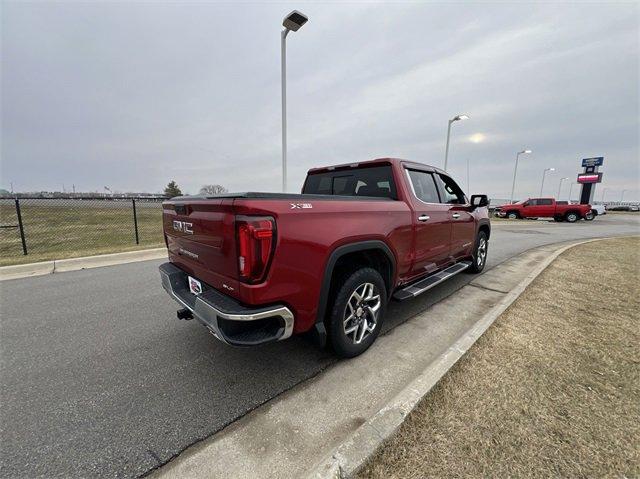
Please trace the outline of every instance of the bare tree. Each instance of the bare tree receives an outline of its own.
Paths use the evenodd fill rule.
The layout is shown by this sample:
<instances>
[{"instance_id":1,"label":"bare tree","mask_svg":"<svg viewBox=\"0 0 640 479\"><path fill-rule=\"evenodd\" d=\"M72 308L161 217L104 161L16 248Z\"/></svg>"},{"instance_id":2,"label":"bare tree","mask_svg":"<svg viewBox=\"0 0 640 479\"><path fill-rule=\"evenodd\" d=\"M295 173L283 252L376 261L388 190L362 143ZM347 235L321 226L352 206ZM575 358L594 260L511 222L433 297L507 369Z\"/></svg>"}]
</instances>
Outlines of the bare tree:
<instances>
[{"instance_id":1,"label":"bare tree","mask_svg":"<svg viewBox=\"0 0 640 479\"><path fill-rule=\"evenodd\" d=\"M199 193L203 195L216 195L220 194L227 193L228 191L224 186L216 184L212 184L214 185L203 185L200 190Z\"/></svg>"}]
</instances>

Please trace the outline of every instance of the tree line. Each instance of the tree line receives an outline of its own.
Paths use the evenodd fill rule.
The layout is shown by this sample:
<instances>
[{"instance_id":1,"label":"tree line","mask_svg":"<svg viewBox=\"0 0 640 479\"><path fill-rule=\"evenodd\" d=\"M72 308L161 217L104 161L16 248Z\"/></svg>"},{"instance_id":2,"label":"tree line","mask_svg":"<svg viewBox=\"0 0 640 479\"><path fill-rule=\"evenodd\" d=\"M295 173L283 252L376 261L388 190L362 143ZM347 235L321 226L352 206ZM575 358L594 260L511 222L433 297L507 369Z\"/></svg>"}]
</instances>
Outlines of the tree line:
<instances>
[{"instance_id":1,"label":"tree line","mask_svg":"<svg viewBox=\"0 0 640 479\"><path fill-rule=\"evenodd\" d=\"M211 196L226 193L228 192L227 188L221 185L217 184L210 184L208 185L203 185L200 189L198 194L207 196ZM176 181L172 180L167 185L164 191L165 195L170 198L183 195L181 190Z\"/></svg>"}]
</instances>

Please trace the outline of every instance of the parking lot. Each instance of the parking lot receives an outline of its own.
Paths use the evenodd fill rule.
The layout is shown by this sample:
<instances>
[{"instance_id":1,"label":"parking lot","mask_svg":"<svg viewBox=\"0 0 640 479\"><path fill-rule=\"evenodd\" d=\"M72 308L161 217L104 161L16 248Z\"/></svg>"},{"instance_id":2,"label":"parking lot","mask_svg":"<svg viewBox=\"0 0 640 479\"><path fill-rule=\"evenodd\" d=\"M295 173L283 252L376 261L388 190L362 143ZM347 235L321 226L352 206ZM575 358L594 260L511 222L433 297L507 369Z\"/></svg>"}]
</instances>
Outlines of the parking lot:
<instances>
[{"instance_id":1,"label":"parking lot","mask_svg":"<svg viewBox=\"0 0 640 479\"><path fill-rule=\"evenodd\" d=\"M174 319L176 306L160 287L158 260L8 281L2 283L2 401L1 418L3 442L0 470L2 477L43 476L52 477L85 476L114 477L135 477L161 465L192 444L211 435L261 404L330 367L335 360L329 352L319 350L301 337L252 349L233 349L218 342L195 321L185 322ZM639 234L640 217L629 215L607 215L594 221L571 224L542 221L495 221L493 227L487 268L536 246L584 238ZM387 328L401 327L402 322L455 292L473 277L461 274L415 300L390 305Z\"/></svg>"}]
</instances>

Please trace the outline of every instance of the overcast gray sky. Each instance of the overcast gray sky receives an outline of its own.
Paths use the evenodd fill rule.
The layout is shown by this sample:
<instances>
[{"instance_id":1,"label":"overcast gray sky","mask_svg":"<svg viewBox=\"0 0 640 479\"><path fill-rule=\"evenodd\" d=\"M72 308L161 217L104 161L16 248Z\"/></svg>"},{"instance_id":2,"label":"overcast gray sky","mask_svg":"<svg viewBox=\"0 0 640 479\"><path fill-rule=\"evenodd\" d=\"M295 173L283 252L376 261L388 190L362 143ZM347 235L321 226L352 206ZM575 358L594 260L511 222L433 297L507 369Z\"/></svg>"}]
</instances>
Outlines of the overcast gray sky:
<instances>
[{"instance_id":1,"label":"overcast gray sky","mask_svg":"<svg viewBox=\"0 0 640 479\"><path fill-rule=\"evenodd\" d=\"M172 178L186 191L194 194L204 183L219 183L234 191L277 191L280 186L280 27L282 17L295 7L310 16L308 24L288 37L289 105L289 185L297 192L309 167L391 156L442 166L447 119L464 112L472 118L453 125L449 169L466 191L466 160L470 160L471 192L508 198L516 151L531 147L533 154L521 158L515 196L538 196L543 168L556 167L545 186L545 195L556 195L560 177L576 178L581 157L604 156L604 182L595 196L599 200L602 186L609 188L606 198L615 199L627 188L626 199L640 199L639 173L639 3L561 4L454 3L346 3L85 2L44 3L2 2L2 156L0 186L7 188L11 180L19 191L70 189L73 183L78 191L102 191L103 185L119 191L161 191ZM569 194L567 181L562 196Z\"/></svg>"}]
</instances>

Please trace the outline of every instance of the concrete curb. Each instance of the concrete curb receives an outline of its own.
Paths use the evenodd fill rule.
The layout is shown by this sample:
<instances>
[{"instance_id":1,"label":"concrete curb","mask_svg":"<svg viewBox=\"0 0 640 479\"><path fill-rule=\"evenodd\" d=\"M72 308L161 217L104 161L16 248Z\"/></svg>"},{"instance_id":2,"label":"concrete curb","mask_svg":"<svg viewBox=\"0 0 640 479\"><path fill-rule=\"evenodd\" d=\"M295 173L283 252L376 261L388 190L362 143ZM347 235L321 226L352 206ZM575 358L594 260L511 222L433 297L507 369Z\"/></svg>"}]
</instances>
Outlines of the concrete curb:
<instances>
[{"instance_id":1,"label":"concrete curb","mask_svg":"<svg viewBox=\"0 0 640 479\"><path fill-rule=\"evenodd\" d=\"M510 290L503 298L421 374L373 416L367 420L345 441L333 450L331 454L310 472L308 478L330 478L341 479L353 477L388 439L392 437L399 427L422 399L448 371L470 348L491 325L522 293L531 282L538 276L562 253L578 245L611 238L597 238L572 243L559 248L542 261L515 287ZM483 287L475 283L479 280L473 280L469 285Z\"/></svg>"},{"instance_id":2,"label":"concrete curb","mask_svg":"<svg viewBox=\"0 0 640 479\"><path fill-rule=\"evenodd\" d=\"M75 258L64 259L17 265L0 267L0 281L64 272L130 263L135 262L165 258L167 257L167 251L165 247L141 250Z\"/></svg>"}]
</instances>

